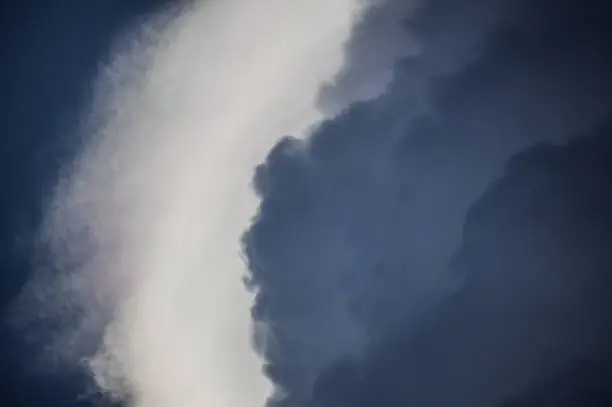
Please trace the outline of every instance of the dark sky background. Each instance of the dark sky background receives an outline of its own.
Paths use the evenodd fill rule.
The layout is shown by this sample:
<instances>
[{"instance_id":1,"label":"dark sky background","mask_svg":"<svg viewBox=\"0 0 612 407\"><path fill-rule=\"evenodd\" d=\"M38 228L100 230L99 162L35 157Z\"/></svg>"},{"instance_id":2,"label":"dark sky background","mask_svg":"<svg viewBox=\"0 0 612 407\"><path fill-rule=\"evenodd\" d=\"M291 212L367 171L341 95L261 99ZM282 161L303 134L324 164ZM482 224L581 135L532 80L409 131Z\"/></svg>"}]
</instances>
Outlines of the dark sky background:
<instances>
[{"instance_id":1,"label":"dark sky background","mask_svg":"<svg viewBox=\"0 0 612 407\"><path fill-rule=\"evenodd\" d=\"M254 184L263 201L257 221L243 236L251 272L250 283L259 289L253 317L273 324L277 341L266 352L268 376L283 390L269 403L275 407L409 406L414 407L584 407L612 405L612 313L612 47L611 7L606 0L428 0L406 23L406 28L423 47L420 56L399 63L390 90L377 100L356 105L339 117L323 124L307 143L288 138L279 143L256 172ZM28 242L59 164L74 152L76 145L70 135L87 100L88 87L112 40L133 21L159 7L162 1L126 0L53 2L18 0L0 2L0 115L2 192L0 196L0 307L4 308L17 293L30 272ZM77 374L36 375L25 363L28 346L3 323L0 330L0 406L69 406L97 404L95 400L76 400L84 384ZM330 324L339 300L372 338L365 349L321 369L310 362L331 343L345 343L346 332Z\"/></svg>"}]
</instances>

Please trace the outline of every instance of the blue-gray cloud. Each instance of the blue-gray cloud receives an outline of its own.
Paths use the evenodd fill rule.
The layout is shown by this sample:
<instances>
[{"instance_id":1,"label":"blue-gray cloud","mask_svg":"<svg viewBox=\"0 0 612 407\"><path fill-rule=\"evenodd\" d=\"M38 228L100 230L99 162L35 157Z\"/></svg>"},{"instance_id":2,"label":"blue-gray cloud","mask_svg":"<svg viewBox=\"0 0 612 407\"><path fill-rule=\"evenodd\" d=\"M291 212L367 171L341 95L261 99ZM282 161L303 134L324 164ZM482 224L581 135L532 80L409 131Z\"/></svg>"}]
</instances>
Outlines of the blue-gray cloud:
<instances>
[{"instance_id":1,"label":"blue-gray cloud","mask_svg":"<svg viewBox=\"0 0 612 407\"><path fill-rule=\"evenodd\" d=\"M486 194L506 197L497 201L492 223L469 216L464 237L464 224L473 204L504 171L507 159L538 142L564 144L597 125L612 111L609 51L605 9L598 2L529 2L441 1L425 2L407 21L406 27L420 54L399 64L388 93L372 102L357 104L339 117L322 124L308 141L287 138L276 146L256 172L254 185L262 200L259 213L243 240L251 271L250 283L257 293L253 317L267 326L267 340L260 339L268 362L268 374L280 388L271 405L337 405L491 406L582 353L588 353L596 331L584 331L545 353L547 341L578 327L564 321L574 309L579 316L586 310L573 307L573 299L583 297L588 287L577 287L551 264L590 254L558 245L565 238L548 217L544 222L544 247L527 245L532 225L518 222L522 214L521 204L539 188L544 213L554 212L545 199L556 200L554 185L537 183L538 169L517 177L516 185L527 184L513 195L507 181ZM508 266L515 257L546 276L543 284L562 285L568 290L546 324L547 313L537 311L547 299L529 279L517 280ZM513 234L507 235L498 220L506 217ZM480 283L472 283L472 273L486 276ZM478 227L490 227L489 234L477 234ZM565 211L566 222L579 214ZM458 258L469 259L457 271ZM564 199L582 192L572 188ZM561 151L573 151L573 144Z\"/></svg>"},{"instance_id":2,"label":"blue-gray cloud","mask_svg":"<svg viewBox=\"0 0 612 407\"><path fill-rule=\"evenodd\" d=\"M358 99L388 77L371 75L403 52L417 52L397 66L388 92L375 101L355 105L339 117L322 124L308 141L285 139L272 150L266 162L257 169L254 184L262 199L260 212L245 236L245 252L251 268L250 285L259 292L252 315L266 327L257 341L267 359L267 373L279 387L273 404L290 406L498 406L590 406L602 400L610 383L607 322L609 214L607 129L594 136L590 131L609 114L612 94L609 18L604 1L554 1L428 0L415 10L399 1L382 1L377 14L364 22L347 48L350 64L345 72L321 94L321 105L333 111L346 100ZM0 200L3 304L13 297L27 274L30 253L14 254L14 230L36 224L48 177L57 170L57 161L74 150L53 120L84 102L78 96L88 84L111 36L130 18L155 5L145 1L130 2L129 11L118 1L58 8L21 1L0 12L0 47L3 57L14 62L0 79L5 147L2 151L4 198ZM73 377L35 380L22 375L23 351L1 328L1 405L72 405L80 387ZM542 140L564 146L543 144L506 162L517 153ZM89 22L80 28L71 24L76 21ZM565 143L577 137L590 141Z\"/></svg>"}]
</instances>

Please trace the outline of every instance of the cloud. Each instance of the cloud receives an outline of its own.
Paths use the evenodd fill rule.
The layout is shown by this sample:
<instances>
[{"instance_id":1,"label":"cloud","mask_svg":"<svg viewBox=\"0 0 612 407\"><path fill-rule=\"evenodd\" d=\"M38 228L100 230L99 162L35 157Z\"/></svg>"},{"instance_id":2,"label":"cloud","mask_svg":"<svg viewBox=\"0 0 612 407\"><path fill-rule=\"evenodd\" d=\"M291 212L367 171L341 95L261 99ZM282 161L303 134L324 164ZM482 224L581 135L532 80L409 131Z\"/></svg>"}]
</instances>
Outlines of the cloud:
<instances>
[{"instance_id":1,"label":"cloud","mask_svg":"<svg viewBox=\"0 0 612 407\"><path fill-rule=\"evenodd\" d=\"M353 29L350 41L346 45L344 52L347 62L339 74L321 88L318 105L332 117L344 108L356 102L375 99L386 92L393 78L395 67L397 61L420 53L418 45L411 36L405 25L407 20L421 2L416 0L409 1L395 0L373 0Z\"/></svg>"},{"instance_id":2,"label":"cloud","mask_svg":"<svg viewBox=\"0 0 612 407\"><path fill-rule=\"evenodd\" d=\"M182 3L151 17L119 42L96 84L92 112L83 128L82 150L75 161L65 165L48 205L40 237L41 265L17 306L19 318L27 319L26 313L34 313L34 328L53 327L51 343L44 344L53 357L88 368L100 390L115 399L135 406L216 405L263 405L272 387L261 373L261 361L251 345L250 295L241 278L246 270L240 256L240 236L256 209L257 199L250 188L252 171L283 134L304 134L327 114L317 107L320 85L333 79L348 61L344 48L367 2L348 0L296 2L277 0L253 3L236 0L215 2ZM347 86L348 96L334 101L339 109L353 101Z\"/></svg>"},{"instance_id":3,"label":"cloud","mask_svg":"<svg viewBox=\"0 0 612 407\"><path fill-rule=\"evenodd\" d=\"M453 258L452 271L466 278L462 289L442 303L431 318L415 333L405 330L383 340L357 372L363 372L355 386L363 390L354 402L339 405L370 405L378 401L391 405L417 405L498 406L501 402L515 403L519 400L547 403L557 400L569 403L572 397L589 397L589 388L603 390L612 384L605 373L610 367L609 343L612 336L609 326L610 302L610 256L607 247L612 227L607 209L612 197L603 187L609 180L610 124L563 146L539 145L528 149L514 159L505 173L471 208L465 226L462 245Z\"/></svg>"},{"instance_id":4,"label":"cloud","mask_svg":"<svg viewBox=\"0 0 612 407\"><path fill-rule=\"evenodd\" d=\"M501 313L494 321L463 316L493 306L488 299L491 286L469 287L465 277L476 270L475 264L460 274L448 266L462 248L464 222L473 204L504 171L506 160L539 141L562 145L605 119L611 112L609 69L604 26L596 2L551 10L548 2L431 1L416 9L406 25L420 53L398 64L388 92L375 100L354 105L338 117L325 122L305 141L287 138L276 145L256 172L254 183L262 200L257 218L243 239L251 273L250 283L257 294L253 317L270 330L263 351L268 363L268 374L279 388L274 405L414 405L424 407L446 405L491 405L509 387L486 381L489 365L500 361L492 357L478 364L479 334L487 328L505 332L504 323L515 324L519 336L529 327L521 322L537 303L524 303L525 310L503 303L490 311ZM546 370L546 364L527 349L524 354L496 336L488 335L491 352L518 352L523 364L512 367L518 372ZM494 263L480 271L503 286L508 272ZM484 244L493 237L485 234L483 243L474 243L475 256L494 249ZM507 197L512 203L527 199L527 190ZM509 223L522 233L529 233L528 225ZM470 296L458 304L449 299L469 292ZM558 331L542 326L543 339ZM509 255L501 251L496 259L503 263ZM527 335L522 338L530 344L538 338Z\"/></svg>"},{"instance_id":5,"label":"cloud","mask_svg":"<svg viewBox=\"0 0 612 407\"><path fill-rule=\"evenodd\" d=\"M197 5L140 27L142 31L122 43L97 86L96 104L80 159L67 167L47 210L41 251L51 249L43 269L26 289L25 307L33 306L37 328L60 330L50 349L55 357L69 350L70 363L84 356L100 387L128 403L140 405L262 404L272 390L270 405L312 406L377 405L453 406L496 405L498 401L536 402L556 392L571 359L584 357L605 373L607 360L597 352L609 335L602 327L606 295L605 273L575 273L605 265L606 201L592 185L606 185L606 146L597 142L554 147L587 132L610 113L611 93L608 18L595 2L432 0L418 5L383 1L354 27L350 12L357 3L342 0L299 4L270 0L267 14L238 0ZM239 281L244 271L237 241L259 204L259 211L243 240L254 304L255 343L271 385L260 374L261 363L249 345L251 297ZM527 152L506 165L507 160L538 142L553 143ZM534 282L515 270L543 273ZM340 115L316 125L323 113ZM253 184L261 203L248 186L257 163ZM571 366L569 376L585 374ZM396 65L404 51L412 55Z\"/></svg>"}]
</instances>

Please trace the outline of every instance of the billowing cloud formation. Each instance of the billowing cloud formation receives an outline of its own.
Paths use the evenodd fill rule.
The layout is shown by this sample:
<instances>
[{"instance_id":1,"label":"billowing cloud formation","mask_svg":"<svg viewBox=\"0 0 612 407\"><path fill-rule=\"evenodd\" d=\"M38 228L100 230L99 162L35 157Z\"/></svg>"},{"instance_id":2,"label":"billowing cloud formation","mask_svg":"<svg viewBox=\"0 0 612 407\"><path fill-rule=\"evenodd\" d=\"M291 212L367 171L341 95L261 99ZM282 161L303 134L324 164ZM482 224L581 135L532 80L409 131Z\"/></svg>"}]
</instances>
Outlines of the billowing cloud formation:
<instances>
[{"instance_id":1,"label":"billowing cloud formation","mask_svg":"<svg viewBox=\"0 0 612 407\"><path fill-rule=\"evenodd\" d=\"M541 188L542 212L555 211L543 202L559 199L546 183L528 184L538 171L521 174L517 183L531 185L512 193L505 182L489 194L504 196L495 202L500 212L491 211L495 223L470 217L464 243L463 225L473 203L504 172L506 160L539 141L562 145L597 125L612 112L612 87L606 11L599 2L526 2L438 0L419 7L406 26L420 53L399 65L388 93L374 101L355 105L338 118L326 122L306 141L288 138L279 143L256 172L254 183L262 201L257 219L243 237L256 296L254 318L270 329L262 344L270 378L280 387L273 405L386 406L493 406L570 361L596 351L604 313L577 306L593 286L577 284L554 266L572 257L589 258L588 252L571 250L574 240L561 247L562 233L548 217L541 227L556 230L541 237L548 249L528 245L532 225L517 221L525 210L519 204L531 198L531 189ZM551 298L528 278L517 279L510 265L515 257L523 260L517 267L542 271L542 285L563 286L557 308L541 310ZM552 338L578 329L567 318L592 317L592 327L566 340ZM481 221L491 224L489 234L477 235ZM511 236L498 223L505 217ZM575 211L562 212L569 223ZM599 255L595 263L610 265ZM472 274L485 276L473 283Z\"/></svg>"},{"instance_id":2,"label":"billowing cloud formation","mask_svg":"<svg viewBox=\"0 0 612 407\"><path fill-rule=\"evenodd\" d=\"M367 406L380 402L390 405L417 405L498 406L503 402L511 406L536 405L567 406L587 405L588 398L602 397L610 385L610 341L612 337L609 320L612 311L608 244L612 231L608 210L612 197L608 190L611 128L609 124L590 133L582 135L580 140L561 147L539 145L526 151L512 161L503 177L491 187L470 211L465 229L463 242L453 261L453 272L466 277L465 286L441 306L418 333L403 332L398 336L388 337L375 349L365 365L348 373L359 378L352 385L364 390L355 395L349 394L349 402L341 405ZM326 386L325 400L339 390ZM611 399L598 399L597 405L607 405Z\"/></svg>"},{"instance_id":3,"label":"billowing cloud formation","mask_svg":"<svg viewBox=\"0 0 612 407\"><path fill-rule=\"evenodd\" d=\"M119 43L95 87L94 106L84 128L83 148L74 163L66 165L49 203L40 239L41 270L27 287L16 317L22 321L33 312L38 329L50 327L59 332L48 348L52 356L82 363L91 372L99 389L118 400L136 406L214 405L235 406L263 404L270 391L267 379L261 373L261 361L251 345L251 296L240 279L245 270L240 255L240 237L258 203L250 187L252 170L282 134L305 134L310 126L331 113L319 109L320 86L333 80L347 63L346 44L354 32L368 27L367 2L352 0L293 2L278 0L253 3L237 0L185 3L150 18L131 36ZM383 90L370 86L367 93L351 93L350 85L332 98L338 111L352 101L375 97ZM379 77L405 50L393 48L360 78ZM395 41L394 32L377 34L376 42ZM352 64L370 57L356 54Z\"/></svg>"},{"instance_id":4,"label":"billowing cloud formation","mask_svg":"<svg viewBox=\"0 0 612 407\"><path fill-rule=\"evenodd\" d=\"M316 103L328 113L340 111L347 102L379 94L397 52L417 53L397 66L388 92L373 102L360 103L318 127L309 140L283 139L258 169L253 183L262 199L259 215L243 239L256 299L253 314L258 329L255 342L267 362L266 373L278 388L270 405L311 406L543 406L600 405L610 381L607 345L609 202L607 196L609 149L606 128L596 137L590 130L609 113L612 94L609 18L604 1L540 0L531 1L431 0L417 6L392 0L384 2L352 32L354 41L342 47L351 25L328 8L313 20L280 19L274 12L269 28L282 21L308 38L324 29L326 17L342 19L343 35L334 38L329 65L300 48L282 48L294 57L284 75L256 82L267 91L254 91L256 67L278 66L279 60L255 58L269 42L250 31L248 52L236 54L234 69L222 69L193 50L210 50L202 13L159 22L170 31L145 30L135 53L121 53L107 72L115 91L101 108L103 127L81 162L86 170L70 174L66 196L59 192L50 220L52 243L59 243L59 266L73 270L85 264L85 273L49 280L51 289L42 293L44 310L62 317L42 327L69 329L53 351L71 350L78 357L96 350L107 322L115 320L105 351L95 369L100 384L133 392L137 402L202 405L216 397L219 404L259 404L269 391L247 342L250 302L238 280L241 270L236 242L257 202L246 187L254 169L280 134L295 134L321 113L311 109ZM214 107L240 107L245 142L198 145L214 126L203 125L201 87L225 88L230 74L236 94L215 93ZM224 195L220 188L232 177L242 187L223 214L211 209L208 197ZM298 105L313 114L296 125L275 125L269 118ZM212 365L196 359L220 341L230 350ZM249 7L232 16L249 26L260 16ZM313 66L319 66L325 74L294 80ZM332 74L344 58L351 62L339 76ZM297 96L268 105L266 101L280 94ZM175 277L185 277L185 291L176 290ZM162 52L151 52L148 39L161 45ZM529 146L545 140L561 145ZM130 305L125 292L139 294ZM108 81L99 87L104 102ZM564 144L577 136L591 140ZM311 83L328 82L321 92ZM406 35L395 25L405 20ZM218 385L227 377L230 391ZM234 274L210 274L212 269ZM197 161L208 153L214 159ZM274 43L290 37L274 36Z\"/></svg>"}]
</instances>

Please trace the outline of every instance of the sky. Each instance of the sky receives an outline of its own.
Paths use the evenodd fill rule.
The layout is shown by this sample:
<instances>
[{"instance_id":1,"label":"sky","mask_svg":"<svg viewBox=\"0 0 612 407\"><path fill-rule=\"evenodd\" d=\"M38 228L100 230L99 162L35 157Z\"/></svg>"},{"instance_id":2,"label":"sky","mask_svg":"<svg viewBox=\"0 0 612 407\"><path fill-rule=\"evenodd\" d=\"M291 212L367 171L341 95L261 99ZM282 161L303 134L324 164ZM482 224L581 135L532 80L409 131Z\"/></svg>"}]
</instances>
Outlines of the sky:
<instances>
[{"instance_id":1,"label":"sky","mask_svg":"<svg viewBox=\"0 0 612 407\"><path fill-rule=\"evenodd\" d=\"M604 0L424 0L420 2L377 0L367 6L356 0L317 1L306 4L267 0L268 11L237 0L227 0L176 9L174 3L146 0L55 4L21 0L0 5L0 56L5 67L0 75L3 195L0 199L1 307L6 310L0 332L2 402L7 405L87 406L92 405L264 405L272 407L365 406L465 407L600 406L612 402L610 237L612 94L609 11Z\"/></svg>"}]
</instances>

